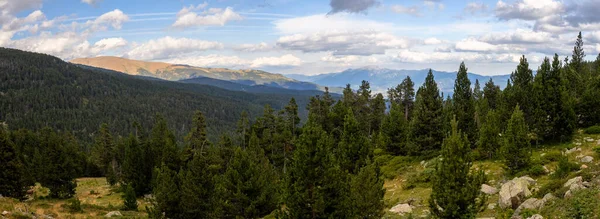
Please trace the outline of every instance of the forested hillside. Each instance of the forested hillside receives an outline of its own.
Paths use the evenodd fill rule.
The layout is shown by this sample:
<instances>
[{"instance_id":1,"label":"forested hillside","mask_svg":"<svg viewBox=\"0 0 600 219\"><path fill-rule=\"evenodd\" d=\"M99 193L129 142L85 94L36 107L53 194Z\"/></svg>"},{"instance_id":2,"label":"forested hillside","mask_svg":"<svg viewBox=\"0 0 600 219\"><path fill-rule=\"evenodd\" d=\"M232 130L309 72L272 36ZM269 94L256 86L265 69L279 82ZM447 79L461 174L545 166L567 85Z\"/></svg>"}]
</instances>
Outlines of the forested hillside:
<instances>
[{"instance_id":1,"label":"forested hillside","mask_svg":"<svg viewBox=\"0 0 600 219\"><path fill-rule=\"evenodd\" d=\"M300 104L305 106L310 96L304 95L273 93L252 94L252 93L231 91L209 86L165 81L127 75L106 70L84 69L51 56L1 48L0 53L0 115L0 120L8 124L11 129L26 128L36 130L49 126L57 130L71 133L80 139L89 142L93 137L101 123L107 123L118 134L125 134L132 130L131 125L134 121L147 128L151 126L156 115L160 114L172 122L170 128L180 135L191 129L189 119L195 110L200 110L207 115L207 121L212 125L207 132L212 139L216 139L220 133L228 133L235 128L235 124L243 111L247 111L252 119L261 114L265 105L270 105L275 110L281 109L294 96ZM305 118L306 114L305 108L300 108L300 115Z\"/></svg>"},{"instance_id":2,"label":"forested hillside","mask_svg":"<svg viewBox=\"0 0 600 219\"><path fill-rule=\"evenodd\" d=\"M222 131L217 141L207 138L208 129L219 124L210 120L224 116L203 105L190 105L198 91L209 88L183 84L177 89L167 86L150 86L163 83L130 79L133 85L175 93L180 99L163 102L163 96L143 102L134 99L140 94L119 100L117 93L99 96L116 102L115 110L126 111L132 107L166 104L182 104L180 109L200 108L185 121L173 120L168 111L157 117L146 128L127 119L128 133L118 135L113 132L116 115L108 114L105 121L78 121L101 127L93 137L93 146L89 152L78 151L78 145L67 126L58 132L48 128L14 131L0 125L0 163L0 192L16 199L36 199L24 193L35 181L50 189L49 198L63 199L75 196L76 177L96 174L105 176L109 184L124 194L120 210L139 211L137 197L145 197L145 211L148 218L355 218L412 217L413 208L419 208L422 217L447 218L474 218L480 216L539 218L538 212L547 217L570 218L593 218L599 216L600 168L593 156L600 148L591 135L600 133L600 55L592 62L584 61L583 40L579 33L572 56L563 59L557 55L545 58L535 75L526 57L522 57L504 90L492 82L470 81L465 62L458 65L452 96L444 100L432 71L428 72L423 83L417 86L408 76L387 92L390 108L382 93L372 93L369 82L363 81L356 91L348 85L338 101L328 93L310 98L306 106L309 111L306 123L300 124L299 109L305 107L291 98L279 112L267 106L252 122L245 113L230 130ZM28 118L33 106L41 105L46 111L55 112L55 108L78 109L79 104L96 107L96 101L81 101L67 93L106 92L93 90L84 79L93 75L51 57L4 49L3 68L29 76L28 80L13 80L7 84L25 91L2 93L10 97L24 95L22 102L3 102L2 107L21 106L21 117ZM21 84L33 87L48 87L58 92L38 91L39 96L59 102L58 106L42 103ZM58 125L71 115L60 110L51 117ZM114 80L121 77L104 73L101 79ZM182 124L190 124L186 134L176 129ZM124 85L120 93L140 92ZM9 126L23 127L27 120L18 123L9 121ZM214 102L226 110L231 102ZM24 60L33 60L29 65L21 64ZM232 95L227 100L241 102ZM78 204L71 204L63 208L71 209ZM48 80L43 80L47 74L54 75ZM87 206L91 210L101 207Z\"/></svg>"}]
</instances>

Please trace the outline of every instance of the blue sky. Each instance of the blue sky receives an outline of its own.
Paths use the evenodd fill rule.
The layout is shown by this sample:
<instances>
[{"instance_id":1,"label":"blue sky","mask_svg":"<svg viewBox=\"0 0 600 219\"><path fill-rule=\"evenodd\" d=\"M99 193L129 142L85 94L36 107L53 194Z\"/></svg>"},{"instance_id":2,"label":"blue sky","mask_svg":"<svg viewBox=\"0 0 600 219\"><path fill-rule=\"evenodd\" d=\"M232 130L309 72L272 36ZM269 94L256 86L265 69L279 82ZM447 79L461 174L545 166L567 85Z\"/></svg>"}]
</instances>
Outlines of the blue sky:
<instances>
[{"instance_id":1,"label":"blue sky","mask_svg":"<svg viewBox=\"0 0 600 219\"><path fill-rule=\"evenodd\" d=\"M415 0L224 0L181 1L169 0L152 1L146 0L0 0L0 46L51 54L67 60L75 58L109 55L149 61L159 61L207 67L251 68L280 73L315 74L341 71L345 69L372 66L400 69L418 69L433 68L437 70L455 71L463 60L472 72L486 75L507 74L514 69L520 56L525 55L535 69L544 57L557 53L562 56L570 55L577 32L583 31L587 59L595 59L600 50L600 4L592 0L489 0L485 1Z\"/></svg>"}]
</instances>

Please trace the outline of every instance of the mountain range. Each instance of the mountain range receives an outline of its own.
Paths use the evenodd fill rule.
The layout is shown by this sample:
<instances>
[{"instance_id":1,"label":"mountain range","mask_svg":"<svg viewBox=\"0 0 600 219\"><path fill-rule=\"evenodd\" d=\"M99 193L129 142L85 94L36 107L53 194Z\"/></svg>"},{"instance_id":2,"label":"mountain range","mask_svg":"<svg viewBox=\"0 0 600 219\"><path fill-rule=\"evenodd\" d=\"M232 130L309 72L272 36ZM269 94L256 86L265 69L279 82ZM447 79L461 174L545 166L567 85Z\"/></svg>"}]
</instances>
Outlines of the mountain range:
<instances>
[{"instance_id":1,"label":"mountain range","mask_svg":"<svg viewBox=\"0 0 600 219\"><path fill-rule=\"evenodd\" d=\"M246 69L238 70L223 68L205 68L179 64L173 64L161 62L151 62L135 60L111 56L102 56L91 58L81 58L70 60L71 63L107 69L132 75L153 77L173 81L183 80L202 77L215 79L232 82L239 84L251 86L258 85L296 90L324 90L324 87L312 83L300 81L286 77L280 74L276 74L254 69Z\"/></svg>"},{"instance_id":2,"label":"mountain range","mask_svg":"<svg viewBox=\"0 0 600 219\"><path fill-rule=\"evenodd\" d=\"M430 69L414 70L399 70L375 67L362 67L364 68L349 69L339 72L315 75L310 76L297 74L288 74L284 76L298 80L310 82L324 86L337 87L343 87L347 84L351 84L352 88L358 88L363 80L369 81L372 91L385 93L387 89L395 87L402 82L405 77L409 76L415 84L415 89L422 85L429 70ZM449 72L432 70L435 79L441 91L445 94L451 94L453 90L456 72ZM503 89L505 87L510 75L487 76L469 73L468 76L474 86L475 80L479 80L482 87L488 80L492 79L494 83Z\"/></svg>"}]
</instances>

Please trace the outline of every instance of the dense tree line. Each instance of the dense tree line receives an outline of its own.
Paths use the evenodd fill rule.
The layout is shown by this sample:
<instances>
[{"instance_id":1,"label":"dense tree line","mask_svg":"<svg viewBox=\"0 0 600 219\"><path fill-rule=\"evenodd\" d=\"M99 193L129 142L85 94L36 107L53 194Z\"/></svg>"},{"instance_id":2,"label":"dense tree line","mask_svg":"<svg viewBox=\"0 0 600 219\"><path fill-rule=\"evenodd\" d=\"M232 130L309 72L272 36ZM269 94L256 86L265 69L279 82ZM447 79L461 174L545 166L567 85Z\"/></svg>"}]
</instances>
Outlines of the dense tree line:
<instances>
[{"instance_id":1,"label":"dense tree line","mask_svg":"<svg viewBox=\"0 0 600 219\"><path fill-rule=\"evenodd\" d=\"M372 94L368 81L363 81L358 90L352 90L348 84L339 101L328 92L311 98L306 106L308 113L306 123L300 125L299 105L294 98L278 110L265 105L261 116L241 112L234 132L224 132L216 141L208 137L209 127L213 125L200 111L194 112L185 138L173 129L171 123L182 124L167 117L158 116L143 123L154 123L148 127L133 121L125 128L102 124L94 136L93 145L89 153L77 150L80 146L71 134L45 128L38 132L0 128L0 161L6 168L0 172L0 192L15 197L21 196L25 186L37 181L50 187L55 197L68 197L74 187L73 178L80 175L96 173L107 176L111 184L121 185L128 194L137 196L152 193L156 201L147 209L151 217L188 218L256 218L271 214L286 218L380 218L383 213L383 182L374 150L389 154L425 158L440 157L432 182L432 193L429 203L433 216L441 218L472 218L481 209L486 197L479 192L479 186L486 181L485 173L471 171L472 162L477 159L502 159L511 175L527 169L532 145L570 140L576 128L600 123L600 116L596 109L600 107L600 56L593 62L584 62L583 42L579 34L571 59L560 60L559 55L545 59L534 75L526 58L522 56L504 91L491 80L481 86L479 81L471 82L467 76L468 69L464 63L459 64L453 94L445 99L439 90L431 71L415 92L414 83L408 77L388 92L389 108L382 94ZM44 166L51 159L56 166ZM125 135L114 130L130 130Z\"/></svg>"}]
</instances>

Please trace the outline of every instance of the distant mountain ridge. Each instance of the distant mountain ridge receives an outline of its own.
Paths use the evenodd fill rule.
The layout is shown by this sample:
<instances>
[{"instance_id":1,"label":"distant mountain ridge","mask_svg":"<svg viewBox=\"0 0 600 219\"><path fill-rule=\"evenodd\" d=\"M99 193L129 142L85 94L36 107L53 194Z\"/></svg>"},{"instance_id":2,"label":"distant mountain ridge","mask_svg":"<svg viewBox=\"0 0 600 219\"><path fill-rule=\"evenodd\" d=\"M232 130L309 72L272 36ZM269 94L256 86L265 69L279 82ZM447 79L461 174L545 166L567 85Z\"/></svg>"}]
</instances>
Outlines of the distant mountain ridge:
<instances>
[{"instance_id":1,"label":"distant mountain ridge","mask_svg":"<svg viewBox=\"0 0 600 219\"><path fill-rule=\"evenodd\" d=\"M297 80L311 82L324 86L343 87L349 84L356 89L361 83L363 79L369 82L372 90L376 92L384 92L389 88L396 87L406 76L410 76L415 84L415 89L422 85L429 69L415 70L400 70L375 67L362 67L364 68L348 69L341 72L322 74L310 76L295 74L287 74L286 76ZM441 91L445 94L450 94L453 90L456 72L449 72L432 70L435 79ZM479 80L481 87L491 78L495 84L499 86L503 89L505 87L510 75L486 76L470 73L469 72L468 76L474 86L475 80Z\"/></svg>"},{"instance_id":2,"label":"distant mountain ridge","mask_svg":"<svg viewBox=\"0 0 600 219\"><path fill-rule=\"evenodd\" d=\"M238 70L223 68L206 68L180 64L175 64L160 62L150 62L111 56L101 56L92 58L82 58L74 59L70 61L72 63L117 71L133 75L154 77L167 80L175 81L201 77L223 80L245 85L262 85L281 88L297 90L324 90L324 87L313 83L300 81L283 76L285 75L271 73L259 70L249 69Z\"/></svg>"}]
</instances>

